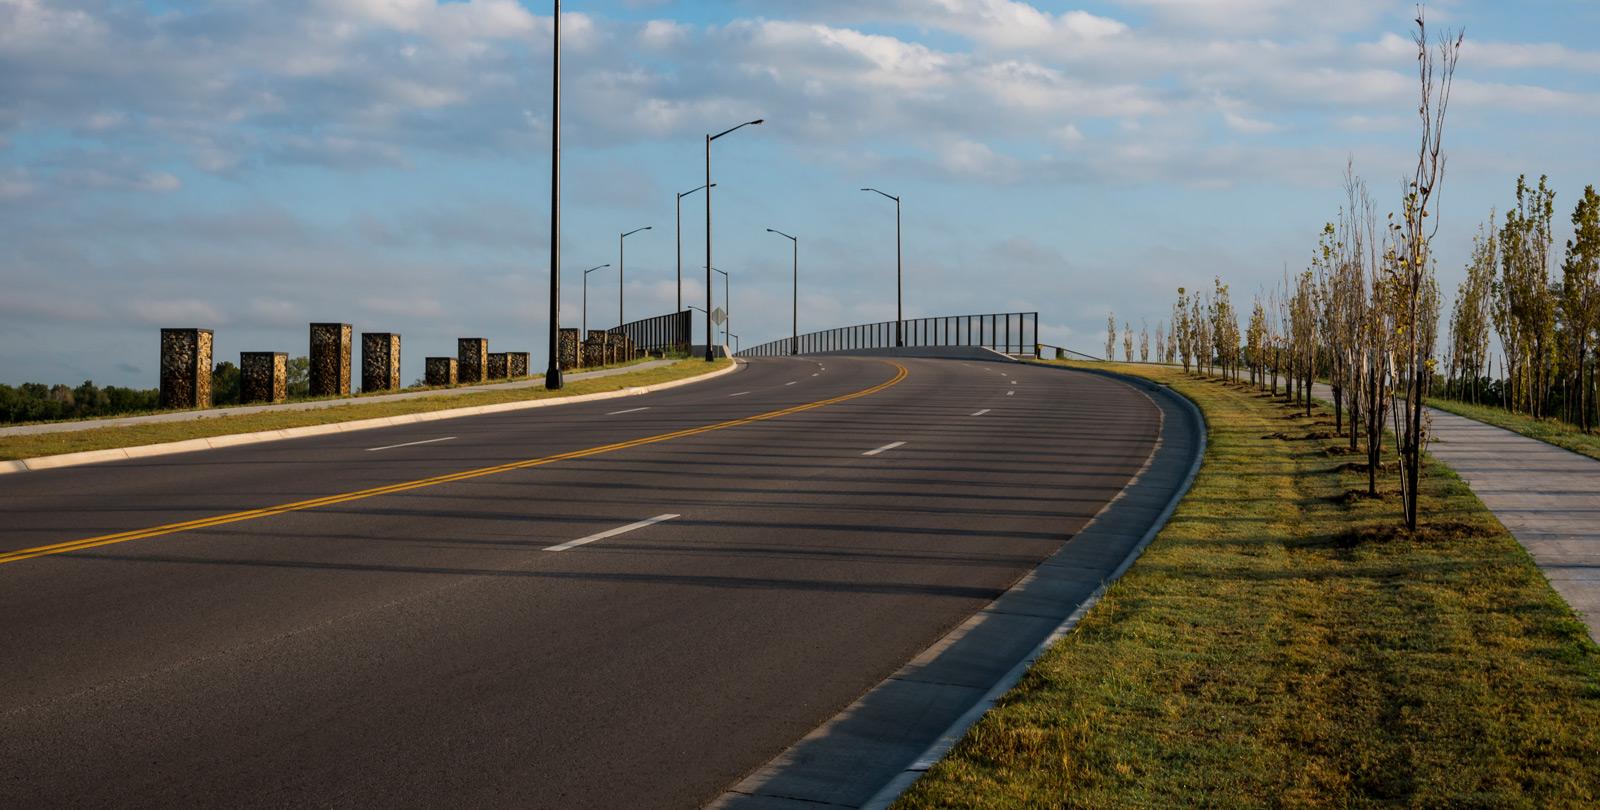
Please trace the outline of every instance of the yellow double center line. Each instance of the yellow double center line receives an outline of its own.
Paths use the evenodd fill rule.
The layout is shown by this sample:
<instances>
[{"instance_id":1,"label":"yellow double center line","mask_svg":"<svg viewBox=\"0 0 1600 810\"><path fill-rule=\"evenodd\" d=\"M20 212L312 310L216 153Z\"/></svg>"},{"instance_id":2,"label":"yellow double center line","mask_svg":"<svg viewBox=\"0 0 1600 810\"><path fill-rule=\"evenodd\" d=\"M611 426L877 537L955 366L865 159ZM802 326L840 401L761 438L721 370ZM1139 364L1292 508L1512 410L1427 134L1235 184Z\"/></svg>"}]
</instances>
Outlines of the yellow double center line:
<instances>
[{"instance_id":1,"label":"yellow double center line","mask_svg":"<svg viewBox=\"0 0 1600 810\"><path fill-rule=\"evenodd\" d=\"M574 459L696 435L780 417L869 395L899 383L907 376L907 368L890 362L898 371L890 381L851 394L730 421L598 447L370 489L203 519L0 554L0 564L162 535L190 531L427 487Z\"/></svg>"}]
</instances>

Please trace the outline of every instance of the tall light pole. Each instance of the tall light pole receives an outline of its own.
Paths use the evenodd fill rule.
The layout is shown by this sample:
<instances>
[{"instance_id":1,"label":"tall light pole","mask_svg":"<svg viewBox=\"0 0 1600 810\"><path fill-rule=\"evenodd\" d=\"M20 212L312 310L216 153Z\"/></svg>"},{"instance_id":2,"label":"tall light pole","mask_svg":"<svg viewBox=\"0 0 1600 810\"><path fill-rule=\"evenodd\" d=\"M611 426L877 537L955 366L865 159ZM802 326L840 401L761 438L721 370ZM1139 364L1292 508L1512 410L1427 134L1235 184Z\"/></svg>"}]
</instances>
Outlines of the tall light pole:
<instances>
[{"instance_id":1,"label":"tall light pole","mask_svg":"<svg viewBox=\"0 0 1600 810\"><path fill-rule=\"evenodd\" d=\"M707 311L711 311L711 286L712 278L710 269L712 265L711 208L710 152L711 142L748 125L759 125L764 123L764 119L756 119L726 130L716 135L707 134L705 146L706 231L706 249L707 273L706 277ZM712 338L712 326L708 316L706 335L707 343L705 360L710 361L714 360L711 342Z\"/></svg>"},{"instance_id":2,"label":"tall light pole","mask_svg":"<svg viewBox=\"0 0 1600 810\"><path fill-rule=\"evenodd\" d=\"M798 349L797 329L798 295L798 241L795 237L768 227L767 231L782 236L791 240L793 244L794 263L793 290L793 328L791 344L791 355L798 355Z\"/></svg>"},{"instance_id":3,"label":"tall light pole","mask_svg":"<svg viewBox=\"0 0 1600 810\"><path fill-rule=\"evenodd\" d=\"M611 266L607 263L584 271L583 278L583 301L582 316L583 330L578 340L581 344L587 336L587 332L586 315L587 311L586 298L586 292L587 274Z\"/></svg>"},{"instance_id":4,"label":"tall light pole","mask_svg":"<svg viewBox=\"0 0 1600 810\"><path fill-rule=\"evenodd\" d=\"M903 320L901 256L901 197L890 195L874 188L863 188L862 191L870 191L878 193L896 202L897 248L897 311L896 334L896 347L903 346L903 337L902 330Z\"/></svg>"},{"instance_id":5,"label":"tall light pole","mask_svg":"<svg viewBox=\"0 0 1600 810\"><path fill-rule=\"evenodd\" d=\"M703 185L687 192L677 193L677 273L678 277L677 306L676 312L683 312L682 289L682 257L681 204L682 198L708 187Z\"/></svg>"},{"instance_id":6,"label":"tall light pole","mask_svg":"<svg viewBox=\"0 0 1600 810\"><path fill-rule=\"evenodd\" d=\"M559 346L560 326L559 321L560 275L559 260L560 228L560 81L561 50L560 43L561 11L560 0L554 0L553 33L552 158L550 253L550 270L551 284L550 307L549 361L545 383L548 390L563 388L563 382L559 359Z\"/></svg>"},{"instance_id":7,"label":"tall light pole","mask_svg":"<svg viewBox=\"0 0 1600 810\"><path fill-rule=\"evenodd\" d=\"M653 229L650 225L621 234L619 240L619 329L625 322L623 315L623 301L624 263L624 244L623 240L628 236L640 231Z\"/></svg>"},{"instance_id":8,"label":"tall light pole","mask_svg":"<svg viewBox=\"0 0 1600 810\"><path fill-rule=\"evenodd\" d=\"M729 274L723 271L711 267L711 271L724 275L725 283L725 294L724 299L726 308L724 324L725 344L727 340L728 332L731 322L731 301L729 297Z\"/></svg>"}]
</instances>

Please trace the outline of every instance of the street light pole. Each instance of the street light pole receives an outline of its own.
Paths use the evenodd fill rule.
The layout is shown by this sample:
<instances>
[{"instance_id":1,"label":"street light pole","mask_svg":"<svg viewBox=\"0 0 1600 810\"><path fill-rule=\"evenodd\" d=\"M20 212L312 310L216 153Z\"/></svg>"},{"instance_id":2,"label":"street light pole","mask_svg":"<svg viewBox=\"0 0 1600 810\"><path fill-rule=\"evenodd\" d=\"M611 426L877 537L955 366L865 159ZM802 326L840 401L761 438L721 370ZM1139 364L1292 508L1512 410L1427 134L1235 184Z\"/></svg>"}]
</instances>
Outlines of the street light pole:
<instances>
[{"instance_id":1,"label":"street light pole","mask_svg":"<svg viewBox=\"0 0 1600 810\"><path fill-rule=\"evenodd\" d=\"M711 267L711 271L724 275L725 283L725 295L724 297L725 305L724 325L725 345L727 341L731 321L731 301L729 297L729 274L723 271Z\"/></svg>"},{"instance_id":2,"label":"street light pole","mask_svg":"<svg viewBox=\"0 0 1600 810\"><path fill-rule=\"evenodd\" d=\"M625 322L623 315L623 298L624 268L624 244L623 240L628 236L640 231L653 229L650 225L621 234L619 239L619 329Z\"/></svg>"},{"instance_id":3,"label":"street light pole","mask_svg":"<svg viewBox=\"0 0 1600 810\"><path fill-rule=\"evenodd\" d=\"M561 50L560 44L561 10L560 0L554 0L553 33L552 150L552 162L550 250L550 314L549 359L545 383L548 390L562 389L563 382L559 359L559 346L560 326L559 321L560 275L559 259L560 231L560 82Z\"/></svg>"},{"instance_id":4,"label":"street light pole","mask_svg":"<svg viewBox=\"0 0 1600 810\"><path fill-rule=\"evenodd\" d=\"M682 258L681 199L708 186L701 186L687 192L677 193L677 264L678 286L677 292L678 302L676 312L683 312L682 289Z\"/></svg>"},{"instance_id":5,"label":"street light pole","mask_svg":"<svg viewBox=\"0 0 1600 810\"><path fill-rule=\"evenodd\" d=\"M901 197L890 195L874 188L863 188L862 191L872 191L880 194L896 202L897 248L897 306L896 347L904 346L902 329L903 323L902 273L901 266Z\"/></svg>"},{"instance_id":6,"label":"street light pole","mask_svg":"<svg viewBox=\"0 0 1600 810\"><path fill-rule=\"evenodd\" d=\"M745 126L763 124L765 119L756 119L726 130L716 135L707 134L705 144L705 179L706 201L706 251L707 271L706 278L707 312L711 310L712 301L711 282L712 250L711 227L711 193L710 166L711 142ZM708 315L706 335L706 360L711 362L714 358L712 346L712 326Z\"/></svg>"},{"instance_id":7,"label":"street light pole","mask_svg":"<svg viewBox=\"0 0 1600 810\"><path fill-rule=\"evenodd\" d=\"M609 267L608 263L584 271L583 278L583 299L582 318L583 330L579 338L579 343L582 343L587 337L587 332L586 315L587 311L586 300L586 286L588 274L597 270Z\"/></svg>"},{"instance_id":8,"label":"street light pole","mask_svg":"<svg viewBox=\"0 0 1600 810\"><path fill-rule=\"evenodd\" d=\"M793 328L791 343L791 355L798 355L798 331L797 326L798 320L797 316L798 308L798 238L768 227L767 231L782 236L791 240L793 244Z\"/></svg>"}]
</instances>

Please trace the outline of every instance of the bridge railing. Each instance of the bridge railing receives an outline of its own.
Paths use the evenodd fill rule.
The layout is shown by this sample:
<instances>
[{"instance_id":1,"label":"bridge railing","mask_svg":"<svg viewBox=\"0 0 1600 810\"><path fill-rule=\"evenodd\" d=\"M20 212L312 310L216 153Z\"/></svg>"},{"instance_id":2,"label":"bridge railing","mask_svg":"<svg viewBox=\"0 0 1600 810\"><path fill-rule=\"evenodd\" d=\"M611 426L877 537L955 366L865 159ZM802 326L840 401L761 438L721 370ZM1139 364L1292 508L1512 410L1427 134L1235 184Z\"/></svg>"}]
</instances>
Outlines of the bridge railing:
<instances>
[{"instance_id":1,"label":"bridge railing","mask_svg":"<svg viewBox=\"0 0 1600 810\"><path fill-rule=\"evenodd\" d=\"M901 345L912 347L935 346L981 346L1007 354L1034 354L1038 345L1037 312L978 314L911 319L898 322ZM737 352L740 357L766 357L895 347L897 343L896 320L836 328L772 341Z\"/></svg>"},{"instance_id":2,"label":"bridge railing","mask_svg":"<svg viewBox=\"0 0 1600 810\"><path fill-rule=\"evenodd\" d=\"M668 351L687 351L690 345L692 310L683 311L639 320L608 329L609 333L626 335L641 352Z\"/></svg>"}]
</instances>

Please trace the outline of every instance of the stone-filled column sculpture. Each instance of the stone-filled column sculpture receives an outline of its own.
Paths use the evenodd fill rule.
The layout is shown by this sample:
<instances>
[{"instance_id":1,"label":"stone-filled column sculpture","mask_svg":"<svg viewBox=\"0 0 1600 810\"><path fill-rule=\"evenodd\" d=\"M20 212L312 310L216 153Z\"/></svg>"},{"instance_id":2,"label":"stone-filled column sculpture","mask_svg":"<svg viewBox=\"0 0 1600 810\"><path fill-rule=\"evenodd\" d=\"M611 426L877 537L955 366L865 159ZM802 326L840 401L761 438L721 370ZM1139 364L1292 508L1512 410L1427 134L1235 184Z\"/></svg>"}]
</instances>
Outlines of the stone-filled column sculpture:
<instances>
[{"instance_id":1,"label":"stone-filled column sculpture","mask_svg":"<svg viewBox=\"0 0 1600 810\"><path fill-rule=\"evenodd\" d=\"M506 373L507 377L515 379L529 376L530 352L507 352L506 357Z\"/></svg>"},{"instance_id":2,"label":"stone-filled column sculpture","mask_svg":"<svg viewBox=\"0 0 1600 810\"><path fill-rule=\"evenodd\" d=\"M458 378L461 383L480 383L487 380L488 364L487 338L459 338L458 343Z\"/></svg>"},{"instance_id":3,"label":"stone-filled column sculpture","mask_svg":"<svg viewBox=\"0 0 1600 810\"><path fill-rule=\"evenodd\" d=\"M312 397L347 396L351 393L352 329L351 324L337 323L311 323L310 328L309 380L309 392Z\"/></svg>"},{"instance_id":4,"label":"stone-filled column sculpture","mask_svg":"<svg viewBox=\"0 0 1600 810\"><path fill-rule=\"evenodd\" d=\"M458 381L457 371L458 365L458 358L452 357L427 357L425 363L425 383L430 386L441 386L456 385Z\"/></svg>"},{"instance_id":5,"label":"stone-filled column sculpture","mask_svg":"<svg viewBox=\"0 0 1600 810\"><path fill-rule=\"evenodd\" d=\"M240 358L241 380L241 403L263 402L276 403L286 399L287 379L287 352L241 352Z\"/></svg>"},{"instance_id":6,"label":"stone-filled column sculpture","mask_svg":"<svg viewBox=\"0 0 1600 810\"><path fill-rule=\"evenodd\" d=\"M165 409L209 408L212 403L212 359L213 331L209 329L189 328L162 328L161 333L160 386L160 407Z\"/></svg>"},{"instance_id":7,"label":"stone-filled column sculpture","mask_svg":"<svg viewBox=\"0 0 1600 810\"><path fill-rule=\"evenodd\" d=\"M400 377L401 335L394 333L362 333L362 393L383 390L397 390L403 387Z\"/></svg>"},{"instance_id":8,"label":"stone-filled column sculpture","mask_svg":"<svg viewBox=\"0 0 1600 810\"><path fill-rule=\"evenodd\" d=\"M488 355L487 368L487 377L490 379L504 379L509 376L507 368L507 358L506 353L491 353Z\"/></svg>"},{"instance_id":9,"label":"stone-filled column sculpture","mask_svg":"<svg viewBox=\"0 0 1600 810\"><path fill-rule=\"evenodd\" d=\"M570 328L562 328L559 332L559 342L558 363L562 369L574 369L580 367L582 362L580 350L581 338L578 329Z\"/></svg>"}]
</instances>

